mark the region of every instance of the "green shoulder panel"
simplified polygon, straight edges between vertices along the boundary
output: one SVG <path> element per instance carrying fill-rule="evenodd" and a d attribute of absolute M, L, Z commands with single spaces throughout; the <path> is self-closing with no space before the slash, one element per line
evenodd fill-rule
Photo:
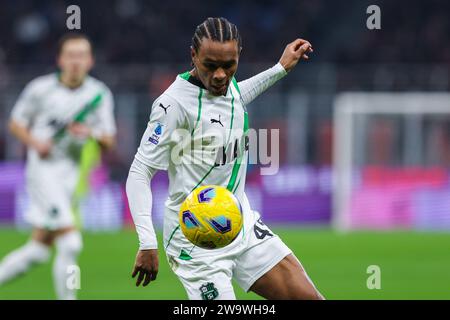
<path fill-rule="evenodd" d="M 181 74 L 178 75 L 185 80 L 188 80 L 190 77 L 190 75 L 189 71 L 187 71 Z"/>

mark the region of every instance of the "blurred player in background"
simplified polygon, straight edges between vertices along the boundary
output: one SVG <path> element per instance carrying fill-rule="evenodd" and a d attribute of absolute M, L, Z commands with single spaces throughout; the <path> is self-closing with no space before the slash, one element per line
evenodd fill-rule
<path fill-rule="evenodd" d="M 88 38 L 82 34 L 68 33 L 60 40 L 57 57 L 57 62 L 60 72 L 42 76 L 32 81 L 25 87 L 13 109 L 10 122 L 10 130 L 15 137 L 27 147 L 26 180 L 30 203 L 26 218 L 33 227 L 31 239 L 23 246 L 7 255 L 0 264 L 0 285 L 29 270 L 31 266 L 46 262 L 49 258 L 52 244 L 57 248 L 53 268 L 54 285 L 58 299 L 76 299 L 76 291 L 66 286 L 69 267 L 76 266 L 78 256 L 82 247 L 81 234 L 77 227 L 73 211 L 76 188 L 80 173 L 80 159 L 85 146 L 95 140 L 103 149 L 112 149 L 115 144 L 116 127 L 113 112 L 113 98 L 111 92 L 104 83 L 87 75 L 94 64 L 92 47 Z"/>
<path fill-rule="evenodd" d="M 169 264 L 184 286 L 190 299 L 236 299 L 231 281 L 233 277 L 245 291 L 252 291 L 268 299 L 323 299 L 292 252 L 261 220 L 259 213 L 252 210 L 244 192 L 248 153 L 248 118 L 245 106 L 288 73 L 302 59 L 308 59 L 308 55 L 313 49 L 307 40 L 297 39 L 287 46 L 279 62 L 273 67 L 249 79 L 238 83 L 234 78 L 241 50 L 241 40 L 237 27 L 223 18 L 209 18 L 198 26 L 192 39 L 191 55 L 194 70 L 180 74 L 172 84 L 153 104 L 148 125 L 130 170 L 127 182 L 127 193 L 140 244 L 132 277 L 138 276 L 136 285 L 146 285 L 157 277 L 158 259 L 157 242 L 151 219 L 151 199 L 150 180 L 158 170 L 168 170 L 170 185 L 164 220 L 164 245 Z M 208 250 L 193 246 L 183 235 L 179 226 L 178 213 L 180 206 L 189 193 L 200 185 L 221 185 L 233 192 L 243 205 L 244 229 L 230 245 L 220 249 Z M 172 151 L 181 144 L 172 140 L 172 133 L 184 128 L 189 134 L 185 147 L 194 146 L 193 152 L 182 154 L 180 163 L 175 163 Z M 231 155 L 216 162 L 217 156 L 222 154 L 223 150 L 236 150 Z M 221 145 L 215 145 L 214 141 L 228 141 Z M 237 147 L 241 156 L 237 156 Z M 220 138 L 228 136 L 226 140 Z"/>

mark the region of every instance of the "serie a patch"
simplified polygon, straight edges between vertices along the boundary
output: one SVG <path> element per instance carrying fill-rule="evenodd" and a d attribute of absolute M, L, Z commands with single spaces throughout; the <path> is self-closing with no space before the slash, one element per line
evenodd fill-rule
<path fill-rule="evenodd" d="M 157 125 L 151 136 L 149 137 L 148 141 L 156 145 L 159 143 L 159 140 L 162 134 L 163 129 L 163 125 L 161 123 L 157 123 Z"/>

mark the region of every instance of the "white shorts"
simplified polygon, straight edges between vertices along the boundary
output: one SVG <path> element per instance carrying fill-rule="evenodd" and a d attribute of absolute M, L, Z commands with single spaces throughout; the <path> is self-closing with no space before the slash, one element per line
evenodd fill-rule
<path fill-rule="evenodd" d="M 232 284 L 232 278 L 239 284 L 241 288 L 247 292 L 254 283 L 262 276 L 270 270 L 284 258 L 293 252 L 282 242 L 283 241 L 258 219 L 253 226 L 242 238 L 238 245 L 231 244 L 231 250 L 224 250 L 220 249 L 220 254 L 215 253 L 215 250 L 208 250 L 209 254 L 196 258 L 177 256 L 167 253 L 169 264 L 182 283 L 190 300 L 210 300 L 214 299 L 227 300 L 234 300 L 235 296 Z"/>
<path fill-rule="evenodd" d="M 72 206 L 73 197 L 78 179 L 78 171 L 76 166 L 69 163 L 58 163 L 53 165 L 41 166 L 37 169 L 27 171 L 27 189 L 30 201 L 28 209 L 25 214 L 25 220 L 34 227 L 50 230 L 56 230 L 68 227 L 74 226 L 75 222 Z"/>

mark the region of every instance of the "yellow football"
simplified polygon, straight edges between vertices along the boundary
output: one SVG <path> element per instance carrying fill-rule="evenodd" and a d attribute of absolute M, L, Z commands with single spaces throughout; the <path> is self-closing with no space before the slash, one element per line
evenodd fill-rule
<path fill-rule="evenodd" d="M 211 185 L 207 185 L 199 187 L 192 191 L 182 204 L 179 213 L 179 220 L 182 231 L 186 238 L 196 246 L 207 249 L 212 249 L 225 247 L 234 241 L 243 227 L 243 219 L 242 208 L 237 198 L 226 187 Z"/>

